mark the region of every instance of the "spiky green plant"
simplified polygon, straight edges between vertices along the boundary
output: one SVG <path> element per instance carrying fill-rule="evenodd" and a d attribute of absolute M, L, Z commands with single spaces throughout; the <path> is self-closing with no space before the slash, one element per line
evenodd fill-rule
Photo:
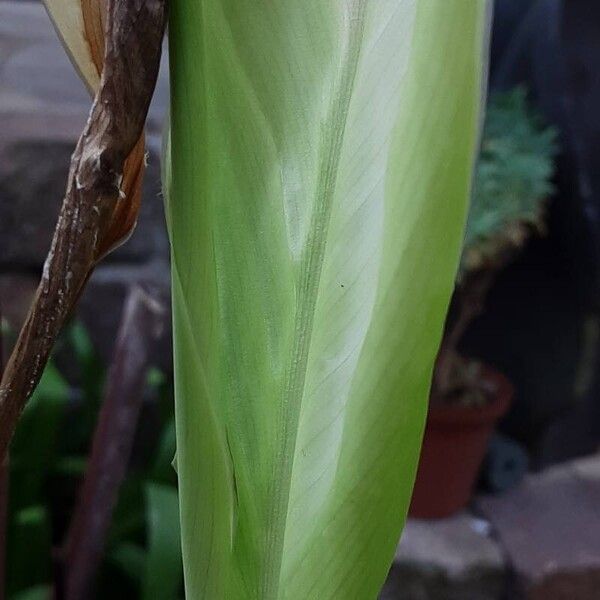
<path fill-rule="evenodd" d="M 459 259 L 480 113 L 487 7 L 487 0 L 172 0 L 170 21 L 171 131 L 165 168 L 172 256 L 178 470 L 186 594 L 191 600 L 374 599 L 386 575 L 407 511 L 419 451 L 432 368 Z M 46 0 L 63 38 L 91 90 L 98 84 L 88 35 L 98 32 L 100 0 Z"/>
<path fill-rule="evenodd" d="M 421 437 L 432 368 L 458 263 L 477 132 L 482 81 L 485 2 L 457 0 L 284 0 L 277 2 L 249 0 L 176 0 L 171 7 L 170 56 L 172 89 L 168 216 L 172 246 L 177 435 L 183 552 L 187 595 L 194 599 L 316 599 L 375 598 L 389 567 L 409 503 Z"/>
<path fill-rule="evenodd" d="M 532 231 L 543 231 L 545 224 L 545 202 L 553 191 L 552 178 L 554 170 L 554 159 L 558 151 L 556 130 L 546 125 L 540 114 L 529 105 L 526 90 L 520 86 L 507 92 L 496 92 L 491 96 L 487 109 L 481 150 L 475 174 L 473 194 L 466 231 L 464 249 L 460 270 L 460 279 L 464 280 L 473 271 L 499 269 L 519 251 Z"/>

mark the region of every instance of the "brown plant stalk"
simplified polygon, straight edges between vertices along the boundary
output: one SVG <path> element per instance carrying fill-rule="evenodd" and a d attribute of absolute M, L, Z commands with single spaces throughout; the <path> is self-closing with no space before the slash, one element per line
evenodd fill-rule
<path fill-rule="evenodd" d="M 152 348 L 164 328 L 168 317 L 166 307 L 147 291 L 135 285 L 130 291 L 126 300 L 104 393 L 104 398 L 95 432 L 84 480 L 60 557 L 62 561 L 62 582 L 64 589 L 55 596 L 66 600 L 84 600 L 90 597 L 96 573 L 101 560 L 107 533 L 118 497 L 120 487 L 126 474 L 143 398 L 143 390 Z"/>
<path fill-rule="evenodd" d="M 4 457 L 18 419 L 27 401 L 38 383 L 58 333 L 68 317 L 96 263 L 128 234 L 134 223 L 135 194 L 128 196 L 127 191 L 139 190 L 143 166 L 143 129 L 158 73 L 166 16 L 166 0 L 109 0 L 106 18 L 103 65 L 100 86 L 94 100 L 88 120 L 73 153 L 64 200 L 60 212 L 51 247 L 33 303 L 5 369 L 0 386 L 0 457 Z M 126 170 L 126 161 L 133 164 Z"/>

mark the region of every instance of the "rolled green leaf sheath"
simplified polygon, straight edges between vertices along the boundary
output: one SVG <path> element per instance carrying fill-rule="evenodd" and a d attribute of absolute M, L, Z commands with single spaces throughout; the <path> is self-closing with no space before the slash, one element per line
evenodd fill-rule
<path fill-rule="evenodd" d="M 190 600 L 358 600 L 375 598 L 389 568 L 408 507 L 419 452 L 432 369 L 459 258 L 479 122 L 487 6 L 485 0 L 173 0 L 170 33 L 172 92 L 168 216 L 172 245 L 178 469 L 186 594 Z"/>

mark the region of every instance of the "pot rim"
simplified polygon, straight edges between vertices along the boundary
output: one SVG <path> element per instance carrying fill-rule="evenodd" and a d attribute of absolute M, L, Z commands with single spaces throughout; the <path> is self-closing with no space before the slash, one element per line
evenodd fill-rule
<path fill-rule="evenodd" d="M 430 404 L 427 419 L 427 427 L 462 427 L 469 425 L 486 424 L 497 420 L 507 412 L 514 395 L 514 388 L 506 377 L 495 369 L 487 365 L 481 365 L 482 379 L 490 383 L 496 389 L 491 395 L 491 401 L 482 406 L 466 406 L 458 404 Z"/>

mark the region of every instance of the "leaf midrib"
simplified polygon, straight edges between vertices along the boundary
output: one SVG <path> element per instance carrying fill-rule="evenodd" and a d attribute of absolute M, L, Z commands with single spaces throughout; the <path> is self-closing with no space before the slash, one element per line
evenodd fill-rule
<path fill-rule="evenodd" d="M 261 598 L 268 600 L 277 600 L 281 584 L 281 570 L 296 443 L 308 364 L 308 358 L 312 334 L 334 196 L 347 121 L 360 54 L 363 33 L 366 0 L 354 0 L 346 15 L 348 32 L 340 63 L 340 78 L 332 96 L 328 116 L 322 125 L 321 164 L 307 244 L 308 251 L 301 264 L 294 332 L 294 344 L 282 397 L 281 418 L 276 446 L 281 454 L 276 458 L 270 496 L 274 499 L 271 506 L 264 564 L 269 567 L 262 582 Z"/>

